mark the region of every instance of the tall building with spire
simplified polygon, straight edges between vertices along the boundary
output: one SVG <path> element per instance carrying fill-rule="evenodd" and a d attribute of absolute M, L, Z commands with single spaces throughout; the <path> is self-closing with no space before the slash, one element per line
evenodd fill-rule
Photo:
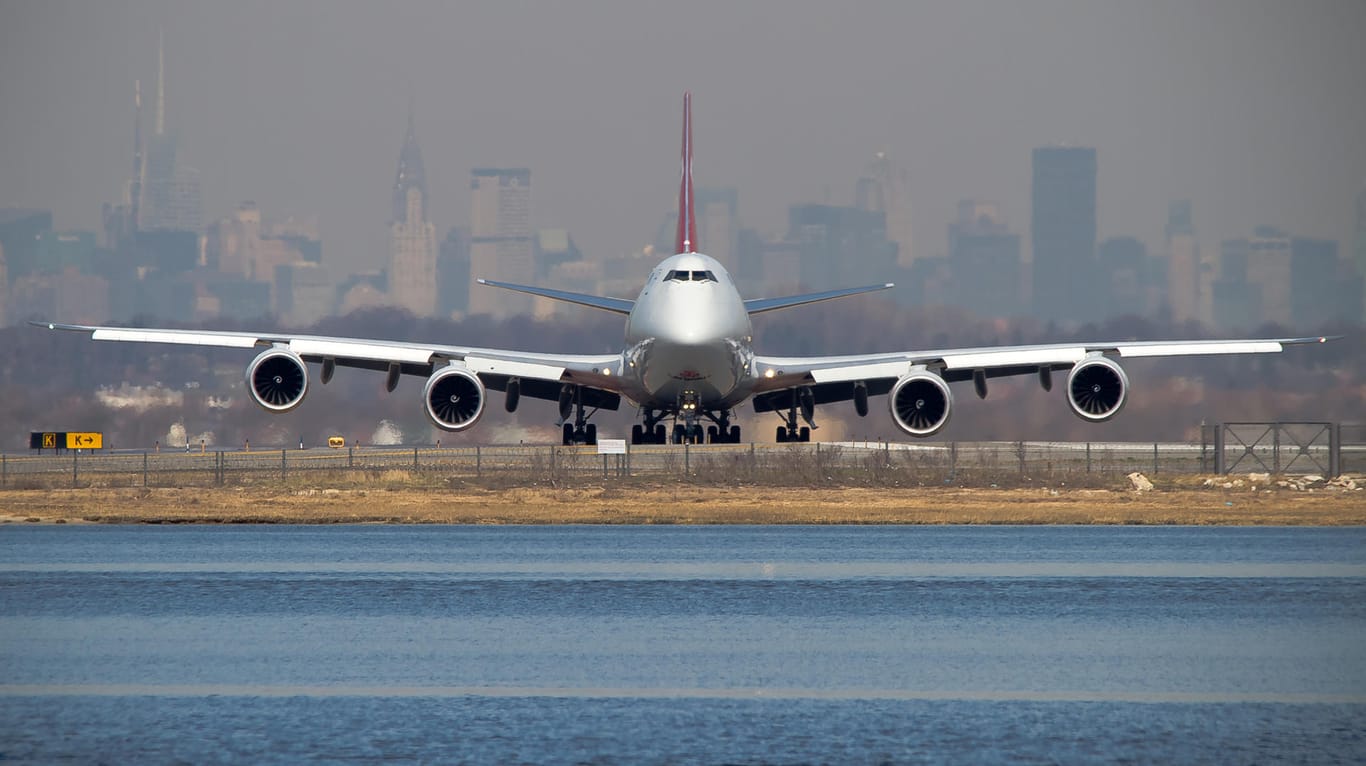
<path fill-rule="evenodd" d="M 136 228 L 140 231 L 200 231 L 202 224 L 202 207 L 198 170 L 178 165 L 175 137 L 166 131 L 166 89 L 164 45 L 159 32 L 157 98 L 154 133 L 143 140 L 135 158 L 134 196 L 130 203 Z M 137 100 L 136 137 L 141 138 L 140 91 Z"/>
<path fill-rule="evenodd" d="M 390 262 L 388 272 L 388 289 L 391 302 L 419 316 L 432 316 L 437 310 L 436 240 L 434 224 L 428 220 L 427 190 L 421 153 L 415 137 L 415 122 L 410 104 L 407 131 L 399 157 L 392 202 Z"/>
<path fill-rule="evenodd" d="M 530 170 L 526 168 L 477 168 L 472 171 L 472 201 L 470 255 L 471 280 L 492 279 L 522 284 L 533 284 L 535 280 L 534 240 L 531 224 L 531 189 Z M 531 297 L 471 283 L 468 313 L 504 317 L 532 312 Z"/>

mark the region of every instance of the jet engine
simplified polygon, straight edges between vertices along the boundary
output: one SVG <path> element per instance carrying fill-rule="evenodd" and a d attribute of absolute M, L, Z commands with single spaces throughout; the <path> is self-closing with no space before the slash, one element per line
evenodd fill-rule
<path fill-rule="evenodd" d="M 952 395 L 947 383 L 939 375 L 922 370 L 909 373 L 898 380 L 889 392 L 889 405 L 892 417 L 897 426 L 910 435 L 918 437 L 928 437 L 938 432 L 948 422 L 952 406 Z"/>
<path fill-rule="evenodd" d="M 437 427 L 447 431 L 462 431 L 474 425 L 482 415 L 486 398 L 484 385 L 476 375 L 463 366 L 452 365 L 439 370 L 430 377 L 425 386 L 423 396 L 426 414 Z"/>
<path fill-rule="evenodd" d="M 1102 422 L 1110 419 L 1121 410 L 1127 398 L 1128 380 L 1121 367 L 1115 362 L 1103 356 L 1094 356 L 1086 359 L 1074 366 L 1069 374 L 1067 382 L 1067 396 L 1069 406 L 1081 419 L 1092 422 Z"/>
<path fill-rule="evenodd" d="M 262 408 L 275 413 L 288 412 L 300 404 L 307 390 L 308 379 L 307 368 L 299 356 L 284 347 L 273 347 L 257 356 L 247 368 L 245 377 L 248 391 L 252 399 Z"/>

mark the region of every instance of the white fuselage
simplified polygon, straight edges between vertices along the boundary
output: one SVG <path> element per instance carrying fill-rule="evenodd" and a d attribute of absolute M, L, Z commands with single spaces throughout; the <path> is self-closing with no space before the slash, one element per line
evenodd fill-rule
<path fill-rule="evenodd" d="M 626 325 L 626 349 L 623 373 L 628 382 L 626 395 L 642 407 L 668 411 L 693 398 L 701 410 L 727 410 L 744 401 L 753 390 L 754 374 L 751 320 L 728 272 L 714 259 L 698 253 L 682 253 L 664 260 L 652 271 L 631 312 Z"/>

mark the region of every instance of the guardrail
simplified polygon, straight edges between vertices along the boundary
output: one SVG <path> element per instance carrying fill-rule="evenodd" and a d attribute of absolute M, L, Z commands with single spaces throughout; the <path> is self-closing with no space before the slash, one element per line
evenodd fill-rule
<path fill-rule="evenodd" d="M 1033 481 L 1107 482 L 1136 470 L 1147 474 L 1216 472 L 1216 468 L 1261 471 L 1273 463 L 1273 444 L 1253 444 L 1241 462 L 1221 464 L 1212 444 L 1039 442 L 855 443 L 632 446 L 622 455 L 599 455 L 593 447 L 490 445 L 463 447 L 423 446 L 229 450 L 72 452 L 52 455 L 0 454 L 0 487 L 11 489 L 96 486 L 182 487 L 349 480 L 361 482 L 471 479 L 524 484 L 580 479 L 663 478 L 724 483 L 804 484 L 839 483 L 884 485 L 937 484 L 946 482 L 1015 483 Z M 1325 473 L 1320 466 L 1331 464 L 1345 472 L 1366 470 L 1366 447 L 1347 447 L 1333 463 L 1328 446 L 1311 442 L 1297 447 L 1297 458 L 1279 466 L 1280 472 Z M 1248 465 L 1246 455 L 1259 458 Z"/>

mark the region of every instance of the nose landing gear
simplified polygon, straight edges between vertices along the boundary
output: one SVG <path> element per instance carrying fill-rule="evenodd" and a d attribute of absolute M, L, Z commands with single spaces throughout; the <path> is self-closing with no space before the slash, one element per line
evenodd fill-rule
<path fill-rule="evenodd" d="M 684 394 L 676 411 L 648 410 L 643 411 L 643 423 L 632 426 L 632 444 L 700 444 L 705 442 L 715 444 L 738 444 L 741 440 L 741 428 L 731 424 L 731 410 L 708 411 L 702 409 L 695 395 Z M 661 421 L 670 416 L 674 417 L 674 424 L 670 430 Z M 703 426 L 702 422 L 704 418 L 712 421 L 713 425 Z"/>

